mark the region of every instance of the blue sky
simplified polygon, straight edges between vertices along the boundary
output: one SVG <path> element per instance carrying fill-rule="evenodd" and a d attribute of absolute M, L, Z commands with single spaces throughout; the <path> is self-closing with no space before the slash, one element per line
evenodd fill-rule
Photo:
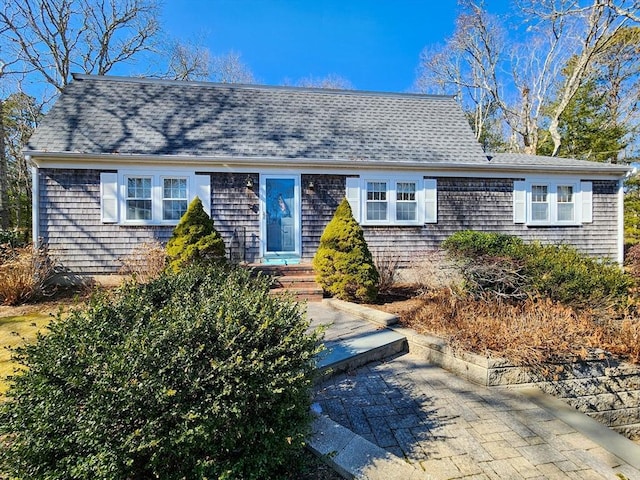
<path fill-rule="evenodd" d="M 304 77 L 323 77 L 329 74 L 337 74 L 349 80 L 356 89 L 367 90 L 404 92 L 411 89 L 415 79 L 420 53 L 426 45 L 442 42 L 453 32 L 457 8 L 456 0 L 209 0 L 166 0 L 161 21 L 170 35 L 184 39 L 205 38 L 205 44 L 213 54 L 222 54 L 232 50 L 241 54 L 241 58 L 250 68 L 259 83 L 278 85 L 286 82 L 293 83 Z M 488 9 L 493 12 L 498 8 L 504 9 L 509 2 L 505 0 L 487 0 Z"/>

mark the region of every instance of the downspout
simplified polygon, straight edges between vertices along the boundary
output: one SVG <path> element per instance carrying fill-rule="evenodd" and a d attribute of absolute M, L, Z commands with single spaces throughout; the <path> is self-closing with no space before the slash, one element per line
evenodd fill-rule
<path fill-rule="evenodd" d="M 618 182 L 618 213 L 617 217 L 618 225 L 618 246 L 617 244 L 618 250 L 617 260 L 621 267 L 624 263 L 624 195 L 624 179 L 620 179 Z"/>
<path fill-rule="evenodd" d="M 32 185 L 32 241 L 34 247 L 39 247 L 40 240 L 39 229 L 39 201 L 38 203 L 39 195 L 39 172 L 37 167 L 31 160 L 30 156 L 26 154 L 25 158 L 27 162 L 31 163 Z"/>

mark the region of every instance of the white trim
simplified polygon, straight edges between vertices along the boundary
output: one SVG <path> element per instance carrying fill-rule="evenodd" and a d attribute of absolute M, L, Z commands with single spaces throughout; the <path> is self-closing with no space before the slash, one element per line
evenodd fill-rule
<path fill-rule="evenodd" d="M 267 174 L 260 173 L 259 178 L 260 224 L 260 258 L 279 257 L 285 256 L 290 257 L 301 257 L 302 253 L 302 237 L 301 218 L 302 214 L 301 195 L 301 175 L 288 172 L 277 173 L 271 172 Z M 270 252 L 267 251 L 266 192 L 266 183 L 267 179 L 289 179 L 294 180 L 294 201 L 293 210 L 294 226 L 294 251 Z"/>
<path fill-rule="evenodd" d="M 39 231 L 39 222 L 40 216 L 39 201 L 39 178 L 38 167 L 34 165 L 31 166 L 32 186 L 32 241 L 34 247 L 39 247 L 40 238 Z"/>
<path fill-rule="evenodd" d="M 345 180 L 345 196 L 351 208 L 354 217 L 356 222 L 360 223 L 361 210 L 360 199 L 360 177 L 347 177 Z"/>
<path fill-rule="evenodd" d="M 437 197 L 438 199 L 437 179 L 433 178 L 423 179 L 424 183 L 424 195 L 425 199 L 424 220 L 425 223 L 438 223 L 438 204 Z"/>
<path fill-rule="evenodd" d="M 367 175 L 360 177 L 360 194 L 361 216 L 361 225 L 366 226 L 418 226 L 425 223 L 425 214 L 424 179 L 422 175 L 413 176 L 403 175 L 392 175 L 388 174 L 384 176 L 377 176 Z M 387 218 L 383 220 L 367 220 L 367 183 L 377 183 L 382 182 L 386 183 Z M 396 218 L 397 205 L 396 196 L 397 183 L 414 183 L 416 186 L 416 219 L 408 221 L 398 220 Z"/>
<path fill-rule="evenodd" d="M 41 168 L 113 169 L 122 166 L 154 165 L 160 168 L 196 168 L 200 171 L 216 171 L 222 167 L 224 171 L 249 171 L 290 168 L 293 160 L 300 173 L 312 172 L 318 170 L 327 173 L 348 171 L 353 175 L 363 171 L 416 171 L 429 172 L 429 176 L 460 176 L 460 171 L 468 175 L 488 176 L 494 178 L 512 178 L 517 174 L 535 173 L 549 175 L 586 175 L 594 179 L 622 178 L 631 171 L 630 167 L 619 165 L 604 165 L 595 162 L 591 165 L 510 165 L 486 163 L 439 162 L 421 161 L 412 162 L 392 161 L 355 161 L 349 158 L 340 159 L 330 158 L 306 159 L 292 159 L 288 157 L 249 157 L 169 155 L 113 154 L 57 153 L 28 150 L 24 152 L 34 157 L 33 162 Z M 243 170 L 252 166 L 254 170 Z"/>
<path fill-rule="evenodd" d="M 118 176 L 116 172 L 100 172 L 100 203 L 101 223 L 118 223 L 119 217 L 119 206 L 118 183 Z"/>
<path fill-rule="evenodd" d="M 624 181 L 619 179 L 618 186 L 618 209 L 617 220 L 618 224 L 617 233 L 618 236 L 617 241 L 617 260 L 621 267 L 624 263 L 624 238 L 625 234 L 624 229 Z"/>
<path fill-rule="evenodd" d="M 526 224 L 533 227 L 538 226 L 578 226 L 582 224 L 582 208 L 580 188 L 581 184 L 580 180 L 576 178 L 564 177 L 551 178 L 545 177 L 539 178 L 527 178 L 525 182 L 526 194 Z M 573 219 L 569 221 L 562 221 L 558 220 L 558 213 L 557 190 L 558 186 L 571 186 L 573 190 L 572 192 L 573 202 Z M 547 186 L 548 219 L 543 221 L 533 219 L 532 196 L 532 190 L 533 186 Z M 514 193 L 516 186 L 516 182 L 514 182 Z"/>

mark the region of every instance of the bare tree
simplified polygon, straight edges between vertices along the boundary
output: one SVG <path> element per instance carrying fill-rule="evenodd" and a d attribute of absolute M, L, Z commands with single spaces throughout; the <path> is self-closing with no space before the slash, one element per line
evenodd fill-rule
<path fill-rule="evenodd" d="M 433 48 L 426 48 L 422 51 L 418 77 L 415 88 L 422 93 L 442 93 L 455 95 L 469 114 L 473 130 L 478 141 L 483 136 L 487 122 L 495 110 L 496 102 L 501 98 L 500 87 L 497 78 L 497 72 L 506 47 L 504 30 L 497 17 L 490 15 L 483 9 L 482 4 L 477 5 L 470 1 L 462 2 L 463 11 L 457 18 L 454 33 L 443 45 Z"/>
<path fill-rule="evenodd" d="M 417 87 L 423 91 L 435 88 L 458 95 L 463 107 L 472 114 L 474 129 L 478 137 L 490 111 L 498 111 L 515 142 L 512 148 L 535 154 L 540 141 L 540 132 L 546 129 L 554 144 L 553 154 L 557 153 L 561 143 L 558 121 L 582 84 L 592 78 L 598 59 L 602 59 L 621 30 L 638 21 L 639 2 L 626 0 L 590 0 L 589 4 L 572 0 L 520 0 L 516 14 L 506 18 L 514 34 L 512 40 L 505 37 L 504 22 L 486 12 L 483 1 L 464 0 L 453 37 L 442 47 L 423 51 Z"/>
<path fill-rule="evenodd" d="M 336 74 L 329 74 L 323 77 L 318 77 L 310 76 L 302 78 L 295 83 L 296 86 L 309 88 L 338 89 L 349 90 L 354 88 L 352 84 L 348 79 Z"/>
<path fill-rule="evenodd" d="M 168 63 L 168 71 L 162 77 L 177 80 L 188 81 L 207 80 L 211 77 L 212 63 L 212 57 L 209 50 L 198 43 L 193 42 L 183 43 L 176 41 L 172 41 L 168 46 L 167 50 L 169 54 Z"/>
<path fill-rule="evenodd" d="M 214 57 L 212 62 L 211 77 L 214 81 L 225 83 L 239 83 L 250 84 L 255 83 L 255 79 L 250 69 L 245 63 L 241 61 L 241 56 L 239 52 L 231 51 L 226 54 Z"/>
<path fill-rule="evenodd" d="M 36 74 L 59 91 L 70 81 L 72 72 L 92 73 L 102 75 L 107 73 L 117 64 L 128 61 L 141 52 L 151 49 L 153 39 L 159 30 L 156 0 L 19 0 L 5 3 L 0 12 L 0 30 L 4 31 L 3 50 L 20 60 L 9 73 L 28 75 Z"/>

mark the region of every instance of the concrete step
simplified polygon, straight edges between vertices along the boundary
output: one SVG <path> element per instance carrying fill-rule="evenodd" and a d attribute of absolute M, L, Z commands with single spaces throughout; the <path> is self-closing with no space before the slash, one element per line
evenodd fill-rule
<path fill-rule="evenodd" d="M 386 329 L 367 333 L 350 338 L 325 343 L 326 350 L 319 354 L 317 368 L 321 374 L 335 374 L 357 368 L 371 362 L 381 360 L 402 353 L 408 352 L 408 345 L 406 337 L 391 330 Z"/>

